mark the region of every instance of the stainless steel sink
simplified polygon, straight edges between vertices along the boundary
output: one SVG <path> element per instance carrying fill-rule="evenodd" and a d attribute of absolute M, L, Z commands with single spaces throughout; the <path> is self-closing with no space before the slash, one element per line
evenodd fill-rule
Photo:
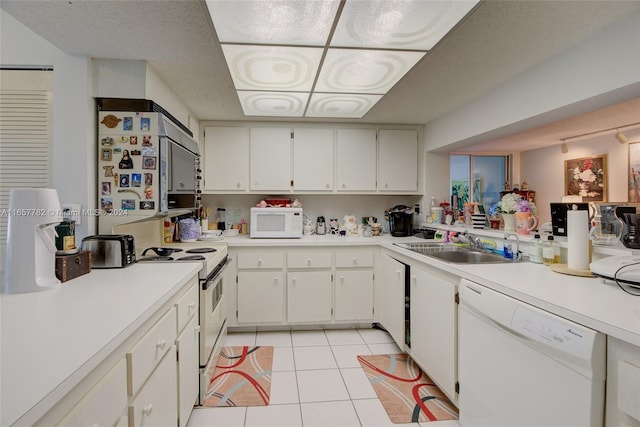
<path fill-rule="evenodd" d="M 510 263 L 514 261 L 505 258 L 498 254 L 491 253 L 443 243 L 399 243 L 395 245 L 427 256 L 440 259 L 446 262 L 461 264 L 475 264 L 498 263 Z"/>

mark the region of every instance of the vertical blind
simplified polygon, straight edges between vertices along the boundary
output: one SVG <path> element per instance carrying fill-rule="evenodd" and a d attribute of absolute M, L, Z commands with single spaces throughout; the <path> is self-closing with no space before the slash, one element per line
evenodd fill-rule
<path fill-rule="evenodd" d="M 49 71 L 11 70 L 0 70 L 0 214 L 0 253 L 3 262 L 6 245 L 9 199 L 10 189 L 27 187 L 46 188 L 51 186 L 51 167 L 50 160 L 52 136 L 51 122 L 53 73 Z"/>

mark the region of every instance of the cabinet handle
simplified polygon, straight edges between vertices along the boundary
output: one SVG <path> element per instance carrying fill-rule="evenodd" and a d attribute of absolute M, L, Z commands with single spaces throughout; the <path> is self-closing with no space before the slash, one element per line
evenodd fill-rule
<path fill-rule="evenodd" d="M 355 256 L 353 259 L 353 265 L 357 265 L 357 259 Z"/>
<path fill-rule="evenodd" d="M 275 277 L 274 279 L 274 283 L 277 284 L 279 281 L 279 277 Z"/>
<path fill-rule="evenodd" d="M 330 184 L 327 182 L 325 185 L 325 186 L 328 190 L 330 188 Z"/>
<path fill-rule="evenodd" d="M 345 281 L 344 276 L 340 276 L 340 280 L 343 284 L 344 283 L 344 279 Z"/>
<path fill-rule="evenodd" d="M 159 349 L 164 349 L 166 346 L 166 341 L 164 340 L 161 341 L 156 344 L 156 347 Z"/>
<path fill-rule="evenodd" d="M 307 259 L 307 265 L 309 265 L 310 266 L 312 262 L 311 259 Z"/>
<path fill-rule="evenodd" d="M 242 182 L 238 182 L 237 184 L 237 188 L 241 188 L 242 186 Z"/>
<path fill-rule="evenodd" d="M 258 259 L 258 266 L 261 266 L 263 262 L 263 260 L 262 259 Z"/>
<path fill-rule="evenodd" d="M 195 303 L 190 303 L 188 307 L 189 311 L 191 311 L 195 309 Z"/>
<path fill-rule="evenodd" d="M 346 184 L 344 183 L 342 183 L 341 186 L 342 188 L 346 188 Z"/>
<path fill-rule="evenodd" d="M 194 328 L 195 333 L 196 332 L 200 332 L 200 325 L 196 325 Z"/>
<path fill-rule="evenodd" d="M 149 416 L 151 413 L 153 409 L 153 405 L 151 404 L 149 404 L 143 408 L 143 411 L 144 415 Z"/>
<path fill-rule="evenodd" d="M 296 284 L 296 280 L 297 280 L 294 276 L 292 279 L 292 284 L 295 285 Z"/>

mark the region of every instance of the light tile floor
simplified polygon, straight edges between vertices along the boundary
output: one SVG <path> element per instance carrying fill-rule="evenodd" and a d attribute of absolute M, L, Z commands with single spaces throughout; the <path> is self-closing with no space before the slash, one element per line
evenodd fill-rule
<path fill-rule="evenodd" d="M 227 336 L 226 345 L 232 346 L 249 345 L 274 345 L 274 353 L 270 403 L 268 406 L 250 407 L 195 408 L 188 423 L 188 427 L 263 427 L 270 426 L 285 427 L 292 426 L 317 427 L 381 426 L 414 427 L 460 427 L 458 421 L 445 421 L 425 423 L 392 424 L 356 359 L 356 355 L 396 353 L 401 351 L 386 332 L 376 329 L 348 329 L 344 330 L 328 330 L 231 333 Z"/>

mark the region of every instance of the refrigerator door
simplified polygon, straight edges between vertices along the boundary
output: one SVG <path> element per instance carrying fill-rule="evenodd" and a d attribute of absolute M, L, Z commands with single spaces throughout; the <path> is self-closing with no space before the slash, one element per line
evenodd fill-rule
<path fill-rule="evenodd" d="M 159 137 L 160 113 L 147 112 L 98 111 L 98 180 L 99 234 L 111 234 L 114 225 L 166 214 L 168 210 L 167 189 L 168 176 L 167 139 Z"/>

